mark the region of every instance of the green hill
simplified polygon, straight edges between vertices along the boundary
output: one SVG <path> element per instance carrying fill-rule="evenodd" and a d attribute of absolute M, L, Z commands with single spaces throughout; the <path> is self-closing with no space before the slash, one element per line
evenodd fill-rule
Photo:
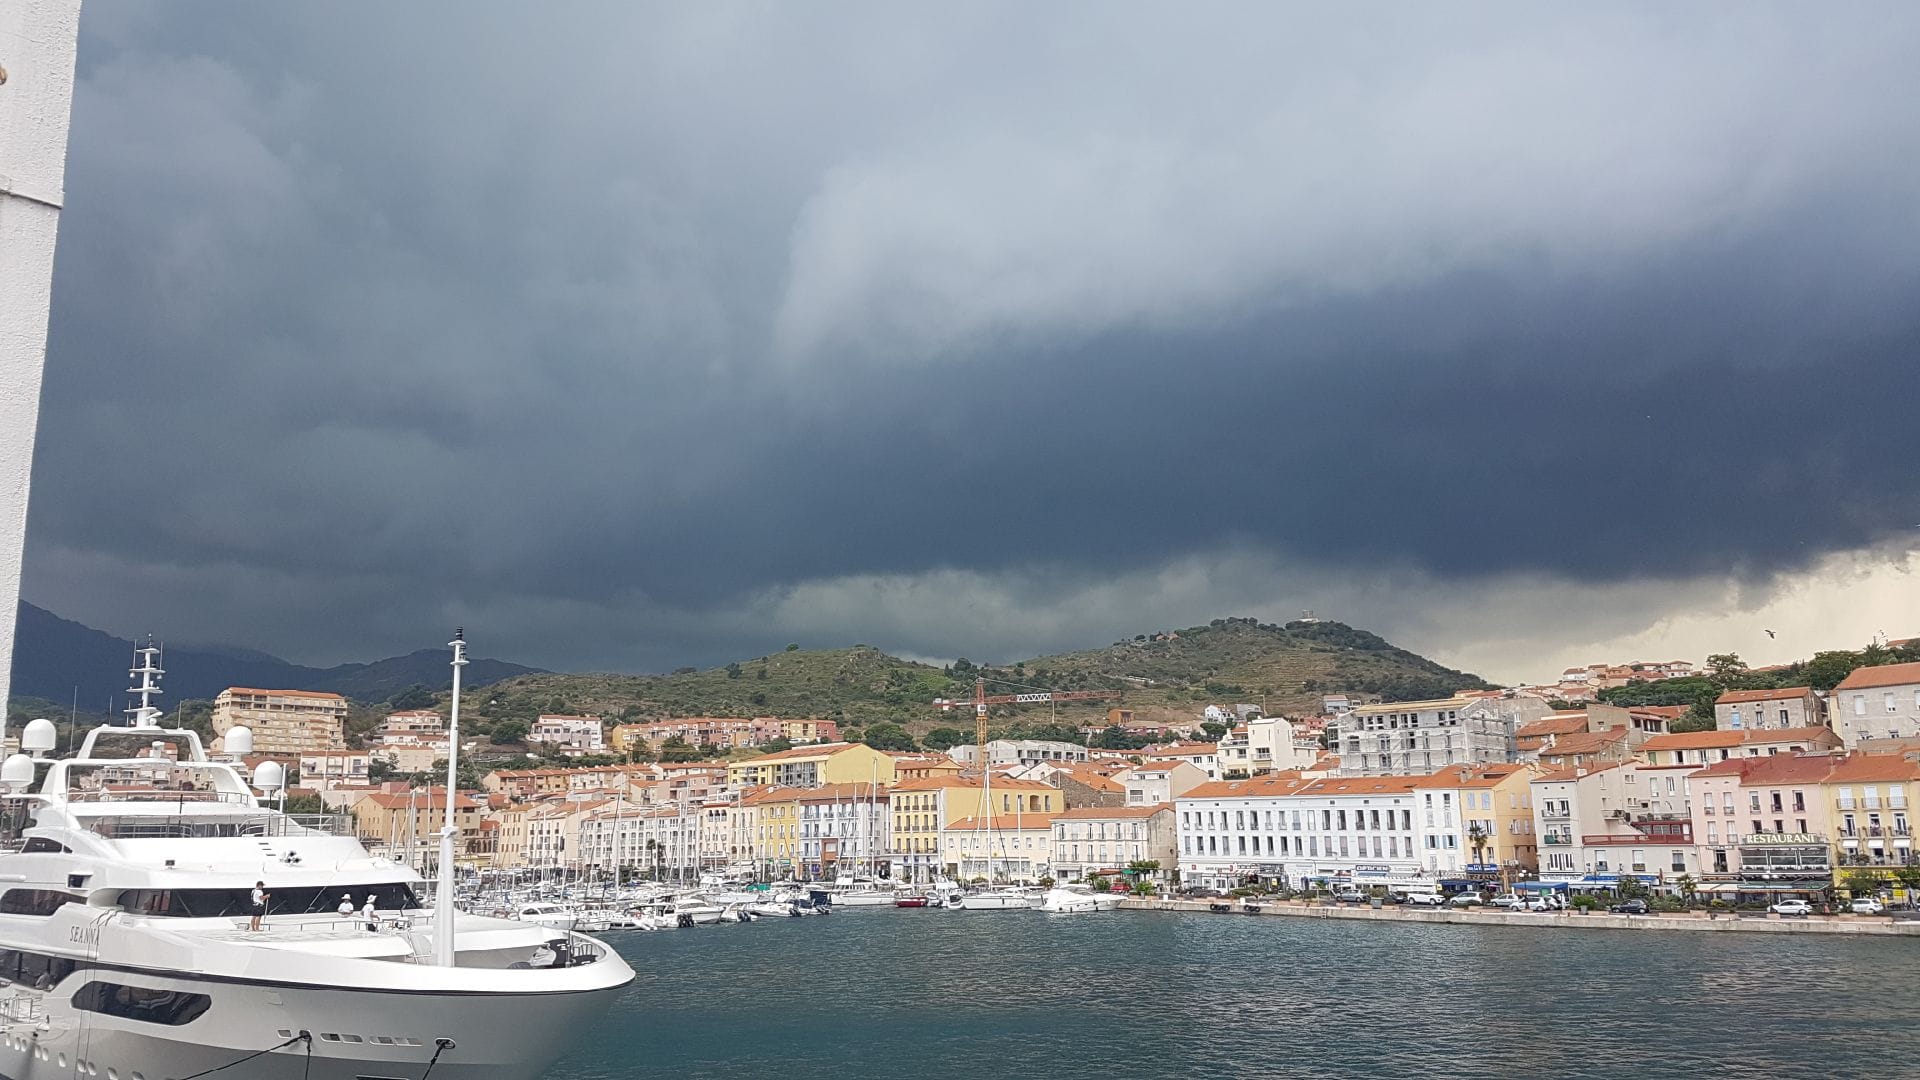
<path fill-rule="evenodd" d="M 725 667 L 663 675 L 533 674 L 506 679 L 466 698 L 463 704 L 481 725 L 507 720 L 531 721 L 539 712 L 592 713 L 620 722 L 693 715 L 828 717 L 849 726 L 899 722 L 919 734 L 938 726 L 965 726 L 965 713 L 944 714 L 930 705 L 934 697 L 969 698 L 976 675 L 990 679 L 990 692 L 1007 693 L 1022 687 L 1113 691 L 1116 697 L 1098 701 L 996 708 L 997 727 L 1014 728 L 1089 722 L 1118 704 L 1145 718 L 1191 719 L 1206 703 L 1262 703 L 1270 712 L 1317 713 L 1322 693 L 1361 692 L 1396 701 L 1447 695 L 1455 690 L 1489 685 L 1476 676 L 1450 669 L 1370 634 L 1335 622 L 1299 622 L 1278 626 L 1247 619 L 1224 619 L 1177 631 L 1142 635 L 1102 648 L 1031 659 L 1008 665 L 977 666 L 964 659 L 945 669 L 900 659 L 864 645 L 835 650 L 794 650 L 743 660 Z"/>

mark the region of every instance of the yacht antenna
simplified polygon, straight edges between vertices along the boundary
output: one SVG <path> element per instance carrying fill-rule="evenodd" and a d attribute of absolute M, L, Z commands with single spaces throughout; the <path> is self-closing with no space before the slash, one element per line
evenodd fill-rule
<path fill-rule="evenodd" d="M 162 693 L 157 682 L 165 672 L 159 665 L 161 650 L 149 635 L 145 646 L 135 649 L 136 664 L 129 672 L 130 679 L 139 679 L 138 683 L 128 689 L 129 695 L 138 695 L 139 704 L 124 710 L 130 715 L 130 727 L 146 729 L 157 728 L 159 718 L 164 712 L 152 703 L 152 698 Z"/>
<path fill-rule="evenodd" d="M 457 628 L 449 645 L 452 650 L 452 686 L 448 739 L 446 816 L 440 839 L 435 919 L 433 923 L 435 963 L 440 966 L 454 966 L 454 842 L 458 832 L 455 815 L 457 767 L 459 707 L 462 669 L 467 663 L 463 628 Z"/>

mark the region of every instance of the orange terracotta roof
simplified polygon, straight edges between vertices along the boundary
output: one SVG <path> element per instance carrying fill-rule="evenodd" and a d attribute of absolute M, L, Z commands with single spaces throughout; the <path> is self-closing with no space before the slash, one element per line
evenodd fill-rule
<path fill-rule="evenodd" d="M 1852 672 L 1837 686 L 1836 690 L 1866 689 L 1911 684 L 1920 684 L 1920 662 L 1905 663 L 1859 668 Z"/>
<path fill-rule="evenodd" d="M 1614 749 L 1626 739 L 1628 728 L 1610 728 L 1595 732 L 1579 732 L 1558 736 L 1551 745 L 1542 749 L 1543 756 L 1562 756 L 1575 754 L 1600 753 Z"/>
<path fill-rule="evenodd" d="M 336 693 L 275 689 L 262 689 L 242 687 L 229 687 L 223 693 L 232 694 L 263 695 L 328 699 L 344 702 L 344 697 Z"/>
<path fill-rule="evenodd" d="M 1693 749 L 1726 748 L 1740 745 L 1743 740 L 1743 731 L 1711 729 L 1702 731 L 1675 733 L 1664 733 L 1650 737 L 1640 746 L 1641 752 L 1679 751 Z"/>
<path fill-rule="evenodd" d="M 1872 782 L 1881 781 L 1896 782 L 1920 779 L 1920 763 L 1915 763 L 1901 754 L 1881 754 L 1856 752 L 1838 760 L 1828 778 L 1828 782 Z"/>
<path fill-rule="evenodd" d="M 819 756 L 830 756 L 844 751 L 856 745 L 865 745 L 843 742 L 837 743 L 811 744 L 772 753 L 749 759 L 734 764 L 745 765 Z"/>
<path fill-rule="evenodd" d="M 960 818 L 944 830 L 949 837 L 955 833 L 978 830 L 990 830 L 1004 832 L 1027 830 L 1046 830 L 1051 828 L 1051 822 L 1059 815 L 1038 811 L 1016 815 L 1010 814 L 996 815 L 988 821 L 975 817 Z"/>
<path fill-rule="evenodd" d="M 1056 816 L 1055 820 L 1086 820 L 1123 818 L 1138 819 L 1148 818 L 1163 812 L 1172 813 L 1174 808 L 1171 804 L 1162 803 L 1149 806 L 1105 807 L 1088 807 L 1067 809 Z"/>
<path fill-rule="evenodd" d="M 1587 729 L 1587 713 L 1579 712 L 1545 717 L 1519 726 L 1515 733 L 1517 738 L 1535 738 L 1550 735 L 1563 735 L 1577 733 L 1584 733 Z"/>
<path fill-rule="evenodd" d="M 1810 687 L 1801 686 L 1787 688 L 1726 691 L 1716 699 L 1715 704 L 1735 704 L 1771 700 L 1788 700 L 1802 698 L 1811 694 Z"/>

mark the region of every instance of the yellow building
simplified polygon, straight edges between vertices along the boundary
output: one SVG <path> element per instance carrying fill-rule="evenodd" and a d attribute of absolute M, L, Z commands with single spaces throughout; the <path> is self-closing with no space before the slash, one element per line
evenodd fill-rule
<path fill-rule="evenodd" d="M 747 857 L 761 873 L 770 878 L 794 876 L 799 866 L 801 801 L 808 791 L 800 788 L 774 786 L 747 795 L 740 801 L 750 844 Z"/>
<path fill-rule="evenodd" d="M 940 858 L 944 871 L 955 880 L 986 879 L 993 882 L 1012 881 L 1032 882 L 1051 875 L 1052 822 L 1054 815 L 1008 814 L 991 817 L 965 817 L 957 820 L 942 834 Z"/>
<path fill-rule="evenodd" d="M 1915 865 L 1912 819 L 1913 798 L 1920 795 L 1920 765 L 1899 754 L 1872 754 L 1855 752 L 1836 760 L 1822 785 L 1832 832 L 1835 885 L 1852 892 L 1848 881 L 1872 876 L 1880 881 L 1878 888 L 1894 892 L 1896 901 L 1913 899 L 1894 877 L 1896 870 Z"/>
<path fill-rule="evenodd" d="M 736 788 L 755 785 L 811 788 L 837 783 L 890 785 L 897 779 L 893 756 L 861 743 L 830 743 L 798 747 L 733 763 L 728 766 L 728 782 Z"/>
<path fill-rule="evenodd" d="M 1034 781 L 994 778 L 989 795 L 978 777 L 963 777 L 945 772 L 901 781 L 892 787 L 893 861 L 896 876 L 915 882 L 930 881 L 944 870 L 942 837 L 959 820 L 986 814 L 989 800 L 995 816 L 1032 818 L 1043 825 L 1066 808 L 1062 790 Z"/>
<path fill-rule="evenodd" d="M 210 720 L 215 733 L 223 738 L 233 726 L 247 726 L 253 734 L 253 752 L 257 754 L 295 754 L 343 748 L 344 723 L 348 714 L 348 702 L 339 694 L 293 690 L 271 690 L 229 686 L 216 697 Z"/>
<path fill-rule="evenodd" d="M 1504 870 L 1531 872 L 1538 869 L 1538 852 L 1531 801 L 1531 783 L 1542 773 L 1530 765 L 1453 766 L 1413 780 L 1418 813 L 1423 817 L 1423 831 L 1437 846 L 1417 853 L 1427 871 L 1491 874 Z"/>

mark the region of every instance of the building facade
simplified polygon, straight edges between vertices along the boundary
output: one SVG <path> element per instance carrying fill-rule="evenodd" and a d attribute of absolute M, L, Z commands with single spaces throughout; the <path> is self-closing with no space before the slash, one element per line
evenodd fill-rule
<path fill-rule="evenodd" d="M 1160 884 L 1170 883 L 1177 876 L 1177 843 L 1176 812 L 1171 802 L 1153 805 L 1069 809 L 1053 819 L 1050 861 L 1054 875 L 1061 879 L 1080 879 L 1094 874 L 1122 872 L 1142 864 L 1155 864 L 1139 876 Z"/>
<path fill-rule="evenodd" d="M 1855 749 L 1868 740 L 1910 738 L 1920 734 L 1920 661 L 1856 669 L 1837 685 L 1830 698 L 1831 722 L 1847 749 Z"/>
<path fill-rule="evenodd" d="M 253 734 L 253 752 L 261 754 L 293 754 L 344 748 L 344 725 L 349 709 L 346 699 L 339 694 L 304 691 L 228 687 L 215 700 L 211 720 L 214 731 L 223 739 L 232 726 L 247 726 Z"/>
<path fill-rule="evenodd" d="M 1714 704 L 1716 725 L 1719 730 L 1736 731 L 1750 729 L 1800 729 L 1825 726 L 1825 714 L 1822 701 L 1809 686 L 1762 690 L 1731 690 L 1721 694 Z"/>

